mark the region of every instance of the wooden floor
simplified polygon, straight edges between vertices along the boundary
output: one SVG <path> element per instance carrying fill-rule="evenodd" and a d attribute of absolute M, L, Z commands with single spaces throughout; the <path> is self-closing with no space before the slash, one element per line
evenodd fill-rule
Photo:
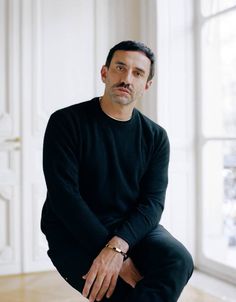
<path fill-rule="evenodd" d="M 89 300 L 84 298 L 76 291 L 67 284 L 60 276 L 57 272 L 48 272 L 44 273 L 38 273 L 14 276 L 0 277 L 0 301 L 3 302 L 73 302 L 84 302 Z M 187 286 L 184 291 L 178 302 L 227 302 L 226 300 L 221 300 L 209 295 L 194 288 L 190 286 Z"/>

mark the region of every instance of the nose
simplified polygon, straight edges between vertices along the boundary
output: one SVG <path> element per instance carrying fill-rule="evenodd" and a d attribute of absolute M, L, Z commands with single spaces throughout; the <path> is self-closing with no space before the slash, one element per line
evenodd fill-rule
<path fill-rule="evenodd" d="M 132 83 L 132 72 L 128 70 L 123 74 L 122 79 L 122 81 L 127 85 L 133 84 Z"/>

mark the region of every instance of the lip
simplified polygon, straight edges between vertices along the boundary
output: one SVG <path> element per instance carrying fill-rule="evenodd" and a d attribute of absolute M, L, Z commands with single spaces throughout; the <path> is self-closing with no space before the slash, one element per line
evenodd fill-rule
<path fill-rule="evenodd" d="M 117 87 L 116 89 L 121 92 L 123 93 L 130 94 L 130 91 L 128 89 L 121 87 Z"/>

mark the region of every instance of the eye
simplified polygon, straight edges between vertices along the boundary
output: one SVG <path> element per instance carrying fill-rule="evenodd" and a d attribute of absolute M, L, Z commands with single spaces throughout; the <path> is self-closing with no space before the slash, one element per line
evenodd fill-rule
<path fill-rule="evenodd" d="M 117 65 L 116 68 L 118 71 L 121 71 L 125 68 L 123 66 L 119 65 Z"/>
<path fill-rule="evenodd" d="M 135 76 L 138 77 L 142 77 L 143 75 L 144 74 L 138 71 L 135 71 Z"/>

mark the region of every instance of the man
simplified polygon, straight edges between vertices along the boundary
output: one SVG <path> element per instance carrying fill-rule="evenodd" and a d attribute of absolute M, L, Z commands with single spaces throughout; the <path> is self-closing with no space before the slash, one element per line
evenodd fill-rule
<path fill-rule="evenodd" d="M 61 109 L 53 113 L 49 120 L 44 138 L 43 167 L 48 191 L 42 214 L 41 227 L 46 236 L 49 246 L 48 254 L 57 269 L 67 282 L 83 294 L 89 301 L 138 302 L 173 302 L 177 300 L 183 288 L 191 276 L 193 269 L 192 259 L 188 251 L 159 224 L 163 208 L 168 179 L 169 145 L 167 134 L 163 128 L 146 117 L 135 108 L 137 101 L 141 100 L 145 91 L 151 86 L 154 70 L 155 59 L 151 50 L 142 43 L 133 41 L 124 41 L 111 48 L 105 64 L 101 70 L 101 76 L 106 88 L 102 97 Z"/>

